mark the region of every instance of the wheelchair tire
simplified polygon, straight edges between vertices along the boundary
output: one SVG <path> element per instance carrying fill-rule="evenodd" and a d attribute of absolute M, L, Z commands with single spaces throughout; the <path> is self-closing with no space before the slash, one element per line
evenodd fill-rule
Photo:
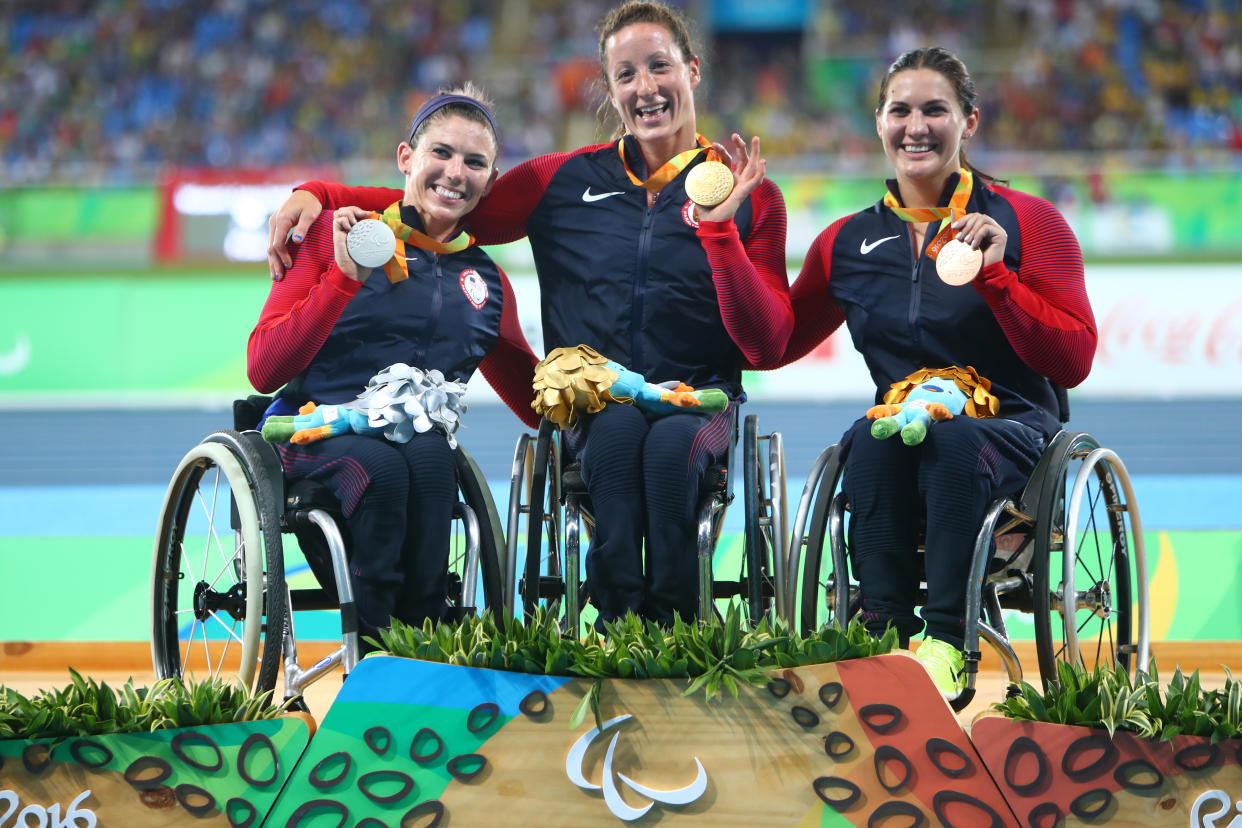
<path fill-rule="evenodd" d="M 752 414 L 745 418 L 743 428 L 744 519 L 744 559 L 745 571 L 743 599 L 747 616 L 752 625 L 758 624 L 779 601 L 774 601 L 776 580 L 773 568 L 774 556 L 785 552 L 779 539 L 775 537 L 773 507 L 762 472 L 766 465 L 761 462 L 758 429 L 758 416 Z"/>
<path fill-rule="evenodd" d="M 518 589 L 520 595 L 523 614 L 530 615 L 542 603 L 550 614 L 559 614 L 564 597 L 564 580 L 562 574 L 560 540 L 560 468 L 555 424 L 546 420 L 541 423 L 538 435 L 532 450 L 533 458 L 529 466 L 529 486 L 525 491 L 528 497 L 527 512 L 525 565 Z M 559 590 L 555 583 L 560 580 Z"/>
<path fill-rule="evenodd" d="M 818 479 L 807 483 L 814 493 L 813 505 L 807 517 L 805 536 L 801 527 L 795 527 L 794 544 L 806 543 L 801 556 L 800 627 L 803 634 L 813 633 L 825 623 L 844 623 L 849 619 L 841 617 L 841 613 L 831 543 L 825 556 L 825 543 L 829 538 L 829 514 L 843 470 L 843 456 L 840 444 L 834 444 L 825 449 L 815 466 L 821 467 Z M 848 571 L 843 586 L 848 600 Z M 791 569 L 797 565 L 791 556 Z"/>
<path fill-rule="evenodd" d="M 211 434 L 183 456 L 170 482 L 160 514 L 152 570 L 152 656 L 156 678 L 187 677 L 232 679 L 256 692 L 274 690 L 288 621 L 280 515 L 276 496 L 264 473 L 264 462 L 244 435 L 232 430 Z"/>
<path fill-rule="evenodd" d="M 497 623 L 503 626 L 513 614 L 512 597 L 505 591 L 502 552 L 505 548 L 505 538 L 500 518 L 485 477 L 471 455 L 459 444 L 454 452 L 457 470 L 458 487 L 464 503 L 473 510 L 479 525 L 479 560 L 478 575 L 482 582 L 483 608 L 490 610 Z M 450 573 L 461 570 L 450 557 Z M 473 601 L 472 596 L 463 596 L 463 602 Z"/>
<path fill-rule="evenodd" d="M 1089 433 L 1060 434 L 1037 497 L 1035 553 L 1032 563 L 1034 621 L 1040 672 L 1045 686 L 1057 680 L 1057 661 L 1069 661 L 1089 668 L 1121 666 L 1128 671 L 1146 668 L 1147 631 L 1138 626 L 1146 621 L 1146 590 L 1141 531 L 1135 532 L 1132 555 L 1129 523 L 1137 521 L 1136 506 L 1121 496 L 1133 497 L 1122 466 L 1120 480 L 1111 460 L 1095 456 L 1100 444 Z M 1074 600 L 1066 601 L 1066 572 L 1070 573 Z M 1137 599 L 1142 607 L 1137 620 L 1133 611 Z"/>

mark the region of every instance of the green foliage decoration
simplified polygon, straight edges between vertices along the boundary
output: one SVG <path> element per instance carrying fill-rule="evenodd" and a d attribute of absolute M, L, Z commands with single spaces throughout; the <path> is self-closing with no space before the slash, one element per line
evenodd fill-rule
<path fill-rule="evenodd" d="M 147 687 L 135 687 L 132 678 L 118 689 L 86 678 L 70 668 L 71 682 L 63 688 L 42 690 L 30 699 L 10 688 L 0 686 L 0 739 L 65 739 L 70 737 L 141 732 L 274 718 L 286 710 L 271 703 L 271 691 L 255 694 L 219 678 L 198 682 L 164 678 Z"/>
<path fill-rule="evenodd" d="M 630 615 L 615 622 L 604 622 L 604 634 L 591 634 L 581 640 L 563 635 L 557 619 L 540 608 L 525 619 L 513 619 L 502 629 L 488 611 L 457 623 L 425 624 L 414 628 L 397 620 L 372 643 L 392 655 L 463 666 L 480 667 L 535 674 L 593 678 L 598 681 L 574 713 L 574 724 L 580 723 L 589 707 L 599 722 L 599 681 L 607 678 L 686 679 L 685 696 L 703 691 L 708 702 L 725 691 L 736 698 L 741 684 L 765 685 L 770 670 L 851 659 L 891 652 L 897 645 L 897 633 L 891 629 L 877 639 L 856 620 L 843 630 L 828 624 L 806 638 L 786 628 L 782 622 L 764 619 L 752 627 L 735 601 L 722 617 L 699 623 L 676 619 L 670 628 Z"/>
<path fill-rule="evenodd" d="M 1132 676 L 1121 667 L 1097 666 L 1091 669 L 1061 661 L 1058 665 L 1058 680 L 1042 693 L 1026 682 L 1021 682 L 1019 695 L 993 705 L 993 709 L 1014 720 L 1056 723 L 1106 729 L 1111 737 L 1117 730 L 1131 732 L 1145 739 L 1168 741 L 1179 735 L 1206 737 L 1215 743 L 1242 735 L 1242 686 L 1226 668 L 1226 682 L 1222 689 L 1205 690 L 1201 685 L 1198 670 L 1188 676 L 1176 669 L 1166 688 L 1162 689 L 1156 665 L 1152 662 L 1147 672 L 1138 671 Z"/>

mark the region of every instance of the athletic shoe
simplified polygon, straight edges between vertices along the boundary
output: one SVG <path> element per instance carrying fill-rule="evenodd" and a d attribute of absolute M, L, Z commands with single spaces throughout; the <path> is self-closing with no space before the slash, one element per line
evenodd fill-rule
<path fill-rule="evenodd" d="M 965 686 L 964 653 L 952 645 L 936 638 L 924 637 L 916 652 L 916 657 L 928 672 L 937 688 L 947 700 L 959 696 Z"/>

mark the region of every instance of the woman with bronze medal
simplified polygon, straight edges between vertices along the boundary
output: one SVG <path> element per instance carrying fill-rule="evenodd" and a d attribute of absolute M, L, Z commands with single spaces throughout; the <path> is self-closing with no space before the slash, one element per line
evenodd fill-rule
<path fill-rule="evenodd" d="M 702 71 L 683 18 L 660 2 L 627 2 L 611 11 L 600 26 L 599 57 L 609 106 L 620 116 L 624 134 L 614 141 L 534 158 L 505 173 L 467 223 L 483 244 L 529 238 L 540 280 L 544 349 L 585 345 L 654 382 L 679 380 L 696 388 L 722 388 L 735 403 L 742 399 L 741 368 L 777 359 L 792 327 L 784 257 L 786 220 L 783 197 L 765 174 L 757 137 L 749 145 L 735 134 L 729 147 L 710 143 L 696 132 L 694 94 Z M 609 405 L 565 433 L 566 443 L 581 461 L 596 520 L 587 566 L 588 590 L 601 620 L 617 619 L 630 611 L 663 624 L 695 615 L 698 595 L 694 507 L 706 467 L 729 451 L 731 410 L 710 416 L 689 411 L 651 419 L 632 406 Z M 281 269 L 286 231 L 298 234 L 320 205 L 358 204 L 372 209 L 391 200 L 391 191 L 311 182 L 273 218 L 271 259 L 274 275 Z"/>
<path fill-rule="evenodd" d="M 319 216 L 310 226 L 290 270 L 273 286 L 248 343 L 248 376 L 259 392 L 278 392 L 265 417 L 264 438 L 276 439 L 287 481 L 311 478 L 326 484 L 340 499 L 350 542 L 350 574 L 363 635 L 374 635 L 394 617 L 415 626 L 444 615 L 452 509 L 457 497 L 452 431 L 404 420 L 414 427 L 387 437 L 335 432 L 372 379 L 397 374 L 421 378 L 405 385 L 404 410 L 411 413 L 414 399 L 428 411 L 445 397 L 445 382 L 465 383 L 478 367 L 495 390 L 528 425 L 538 424 L 528 404 L 535 359 L 522 333 L 511 288 L 505 275 L 461 228 L 461 221 L 494 183 L 499 142 L 489 106 L 472 86 L 434 96 L 415 116 L 408 139 L 398 145 L 397 160 L 406 182 L 376 214 L 350 206 Z M 309 402 L 315 403 L 324 428 L 271 433 Z M 353 227 L 372 230 L 370 250 L 359 249 Z"/>
<path fill-rule="evenodd" d="M 925 369 L 950 369 L 989 390 L 998 405 L 936 422 L 914 446 L 901 439 L 878 439 L 871 419 L 861 418 L 842 439 L 848 454 L 842 485 L 851 506 L 851 561 L 861 586 L 864 620 L 874 632 L 894 624 L 903 641 L 926 629 L 917 654 L 946 698 L 957 696 L 963 686 L 963 616 L 973 542 L 992 499 L 1019 493 L 1060 421 L 1056 386 L 1073 387 L 1088 375 L 1096 345 L 1096 326 L 1086 292 L 1080 247 L 1060 213 L 1045 200 L 1012 189 L 968 164 L 963 146 L 981 123 L 975 87 L 966 67 L 956 56 L 940 48 L 921 48 L 902 54 L 884 76 L 875 113 L 876 130 L 895 174 L 880 202 L 831 224 L 814 242 L 791 292 L 796 328 L 780 365 L 805 355 L 844 321 L 876 384 L 876 403 Z M 919 619 L 913 612 L 919 585 L 916 540 L 922 516 L 926 516 L 924 565 L 928 595 Z"/>

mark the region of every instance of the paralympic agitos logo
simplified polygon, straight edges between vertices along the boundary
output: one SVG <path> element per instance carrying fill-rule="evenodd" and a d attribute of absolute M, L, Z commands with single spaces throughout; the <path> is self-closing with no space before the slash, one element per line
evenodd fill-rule
<path fill-rule="evenodd" d="M 605 754 L 601 784 L 589 782 L 584 773 L 584 757 L 592 744 L 604 731 L 632 717 L 630 713 L 606 720 L 602 726 L 593 728 L 581 736 L 570 749 L 566 757 L 565 768 L 568 779 L 578 787 L 588 791 L 602 791 L 605 803 L 610 811 L 621 820 L 632 821 L 644 816 L 657 802 L 668 805 L 686 805 L 698 799 L 706 789 L 708 780 L 706 771 L 698 758 L 693 758 L 697 769 L 696 778 L 687 786 L 674 790 L 656 789 L 642 784 L 613 769 L 614 752 L 621 733 L 615 731 Z M 634 808 L 623 800 L 617 787 L 615 779 L 620 779 L 623 784 L 651 801 L 641 808 Z"/>

